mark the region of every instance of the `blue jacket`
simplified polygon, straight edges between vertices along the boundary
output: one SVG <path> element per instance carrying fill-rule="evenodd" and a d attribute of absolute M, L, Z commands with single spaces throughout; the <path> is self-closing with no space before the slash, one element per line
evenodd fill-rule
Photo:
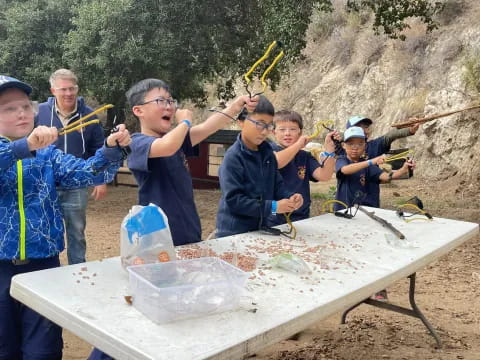
<path fill-rule="evenodd" d="M 13 141 L 0 136 L 0 260 L 39 258 L 46 258 L 59 254 L 64 248 L 64 228 L 61 210 L 56 190 L 56 185 L 65 188 L 76 188 L 103 184 L 111 181 L 123 160 L 121 152 L 118 148 L 101 148 L 92 158 L 85 160 L 66 154 L 52 146 L 32 152 L 29 151 L 27 142 L 25 138 Z"/>
<path fill-rule="evenodd" d="M 83 128 L 83 132 L 75 131 L 59 137 L 54 145 L 65 153 L 71 154 L 78 158 L 87 159 L 94 155 L 97 150 L 103 146 L 104 138 L 103 127 L 99 124 L 93 124 Z M 39 105 L 39 112 L 35 118 L 35 126 L 41 125 L 60 128 L 64 127 L 56 112 L 55 101 L 55 97 L 49 97 L 47 101 Z M 69 123 L 73 122 L 94 111 L 86 105 L 83 97 L 77 97 L 77 114 L 79 115 L 72 119 Z M 96 119 L 96 116 L 93 116 L 86 121 Z"/>
<path fill-rule="evenodd" d="M 268 142 L 264 141 L 259 147 L 258 151 L 249 150 L 241 140 L 241 133 L 237 140 L 227 151 L 219 171 L 219 177 L 222 194 L 217 215 L 217 237 L 220 237 L 257 230 L 261 227 L 266 225 L 266 219 L 271 213 L 272 200 L 280 200 L 289 197 L 294 193 L 285 189 L 282 178 L 278 170 L 278 165 L 273 150 Z"/>

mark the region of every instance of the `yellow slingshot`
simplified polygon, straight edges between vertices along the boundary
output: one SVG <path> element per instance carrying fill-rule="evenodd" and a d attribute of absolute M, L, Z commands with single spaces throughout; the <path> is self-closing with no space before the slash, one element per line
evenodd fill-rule
<path fill-rule="evenodd" d="M 385 162 L 391 162 L 397 160 L 403 159 L 407 160 L 409 159 L 408 155 L 413 155 L 413 150 L 409 150 L 387 157 L 385 160 Z"/>
<path fill-rule="evenodd" d="M 406 223 L 411 222 L 416 220 L 427 221 L 432 221 L 433 219 L 432 215 L 427 212 L 416 205 L 410 203 L 406 203 L 398 206 L 397 215 L 401 217 Z M 403 211 L 401 210 L 404 208 L 410 208 L 416 211 L 410 215 L 405 215 Z M 418 214 L 422 215 L 426 217 L 416 217 L 408 218 L 410 217 Z"/>
<path fill-rule="evenodd" d="M 327 130 L 332 131 L 331 127 L 334 126 L 335 122 L 332 120 L 322 120 L 320 121 L 319 121 L 314 124 L 315 132 L 311 135 L 308 138 L 311 140 L 319 136 L 322 132 L 322 131 L 326 129 Z"/>
<path fill-rule="evenodd" d="M 279 52 L 272 62 L 263 73 L 260 78 L 260 81 L 263 87 L 261 92 L 256 93 L 252 95 L 250 90 L 249 85 L 252 81 L 250 77 L 255 70 L 261 63 L 265 61 L 269 58 L 270 54 L 275 47 L 281 48 L 284 45 L 279 41 L 273 41 L 269 46 L 263 56 L 257 60 L 244 76 L 246 83 L 246 90 L 251 97 L 253 97 L 262 94 L 266 90 L 267 84 L 265 80 L 267 76 L 280 60 L 284 55 L 284 51 L 282 50 Z"/>
<path fill-rule="evenodd" d="M 288 225 L 289 225 L 289 230 L 287 231 L 283 231 L 282 234 L 283 235 L 293 239 L 296 239 L 297 232 L 296 228 L 293 224 L 290 218 L 292 212 L 288 213 L 285 213 L 284 215 Z"/>
<path fill-rule="evenodd" d="M 100 123 L 100 120 L 97 119 L 85 122 L 84 121 L 99 113 L 103 111 L 114 107 L 115 106 L 111 104 L 107 104 L 88 114 L 62 128 L 58 130 L 58 134 L 59 136 L 67 134 L 93 124 Z"/>

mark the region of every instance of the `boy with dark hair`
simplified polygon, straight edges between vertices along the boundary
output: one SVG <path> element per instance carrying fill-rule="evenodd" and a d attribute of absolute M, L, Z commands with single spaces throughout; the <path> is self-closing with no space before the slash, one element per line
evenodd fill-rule
<path fill-rule="evenodd" d="M 300 208 L 303 203 L 302 195 L 286 189 L 278 169 L 278 164 L 272 149 L 266 138 L 273 127 L 274 106 L 263 96 L 260 97 L 254 111 L 250 113 L 244 111 L 239 118 L 239 124 L 242 130 L 236 141 L 227 151 L 220 167 L 219 176 L 222 194 L 217 215 L 217 238 L 261 229 L 267 226 L 266 220 L 267 216 L 292 212 Z"/>
<path fill-rule="evenodd" d="M 34 128 L 34 108 L 28 97 L 33 89 L 28 85 L 14 78 L 0 75 L 0 315 L 0 359 L 40 359 L 50 360 L 61 359 L 63 345 L 61 328 L 47 319 L 13 299 L 9 293 L 11 278 L 17 274 L 60 266 L 59 254 L 64 248 L 64 229 L 61 209 L 55 185 L 70 188 L 92 186 L 106 183 L 112 180 L 122 161 L 122 152 L 117 146 L 117 140 L 121 146 L 127 146 L 130 142 L 130 135 L 122 124 L 118 132 L 109 136 L 103 147 L 96 152 L 94 156 L 86 160 L 69 155 L 51 146 L 59 137 L 57 128 L 42 126 Z"/>
<path fill-rule="evenodd" d="M 329 133 L 325 139 L 325 151 L 320 155 L 323 158 L 322 165 L 314 158 L 310 152 L 302 150 L 310 140 L 308 136 L 302 135 L 303 125 L 303 120 L 300 114 L 294 111 L 286 110 L 282 110 L 275 113 L 274 120 L 274 135 L 277 142 L 271 144 L 274 151 L 283 180 L 287 189 L 300 193 L 303 198 L 303 205 L 291 214 L 290 219 L 296 221 L 308 218 L 310 214 L 310 181 L 328 181 L 333 175 L 335 168 L 335 145 L 332 139 L 339 134 L 335 131 Z M 277 214 L 268 216 L 268 225 L 271 226 L 283 224 L 286 222 L 285 216 Z"/>
<path fill-rule="evenodd" d="M 192 112 L 188 110 L 177 110 L 177 101 L 172 98 L 170 90 L 167 84 L 160 80 L 154 79 L 145 79 L 134 85 L 126 94 L 128 102 L 132 108 L 133 114 L 139 119 L 141 127 L 141 133 L 132 134 L 132 152 L 128 160 L 128 165 L 135 177 L 139 185 L 139 205 L 146 205 L 153 203 L 161 207 L 167 215 L 172 235 L 173 241 L 176 246 L 201 241 L 201 231 L 200 220 L 194 202 L 192 180 L 187 167 L 186 156 L 197 154 L 194 146 L 213 133 L 229 124 L 230 118 L 236 116 L 242 109 L 245 104 L 249 107 L 255 106 L 257 101 L 246 96 L 239 97 L 221 113 L 215 113 L 204 122 L 192 127 Z M 171 130 L 174 115 L 177 121 L 177 127 Z"/>

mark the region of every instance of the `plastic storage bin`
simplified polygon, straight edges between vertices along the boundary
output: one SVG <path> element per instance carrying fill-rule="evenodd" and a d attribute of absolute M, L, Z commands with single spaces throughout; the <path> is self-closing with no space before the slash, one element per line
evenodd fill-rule
<path fill-rule="evenodd" d="M 129 285 L 134 307 L 154 322 L 163 323 L 235 309 L 239 304 L 239 300 L 244 290 L 248 274 L 243 271 L 216 257 L 204 257 L 204 258 L 131 266 L 127 268 L 129 275 Z"/>

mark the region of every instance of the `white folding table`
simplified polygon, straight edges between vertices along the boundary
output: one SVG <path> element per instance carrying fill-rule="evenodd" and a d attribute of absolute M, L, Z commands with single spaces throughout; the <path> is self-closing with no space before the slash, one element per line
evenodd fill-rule
<path fill-rule="evenodd" d="M 387 229 L 360 212 L 351 220 L 328 214 L 296 222 L 298 234 L 296 240 L 255 232 L 202 242 L 200 246 L 207 246 L 219 254 L 234 250 L 238 252 L 239 259 L 243 256 L 258 257 L 257 266 L 247 283 L 247 293 L 237 310 L 159 325 L 152 322 L 123 299 L 128 293 L 128 275 L 121 267 L 119 257 L 18 275 L 12 279 L 11 292 L 13 297 L 117 359 L 239 359 L 290 336 L 335 313 L 356 306 L 374 293 L 403 278 L 410 276 L 480 232 L 478 224 L 440 218 L 431 221 L 404 223 L 392 210 L 370 209 L 391 223 L 408 237 L 406 241 L 395 240 Z M 294 253 L 306 260 L 313 272 L 308 275 L 300 275 L 270 267 L 268 261 L 273 255 L 280 252 Z"/>

